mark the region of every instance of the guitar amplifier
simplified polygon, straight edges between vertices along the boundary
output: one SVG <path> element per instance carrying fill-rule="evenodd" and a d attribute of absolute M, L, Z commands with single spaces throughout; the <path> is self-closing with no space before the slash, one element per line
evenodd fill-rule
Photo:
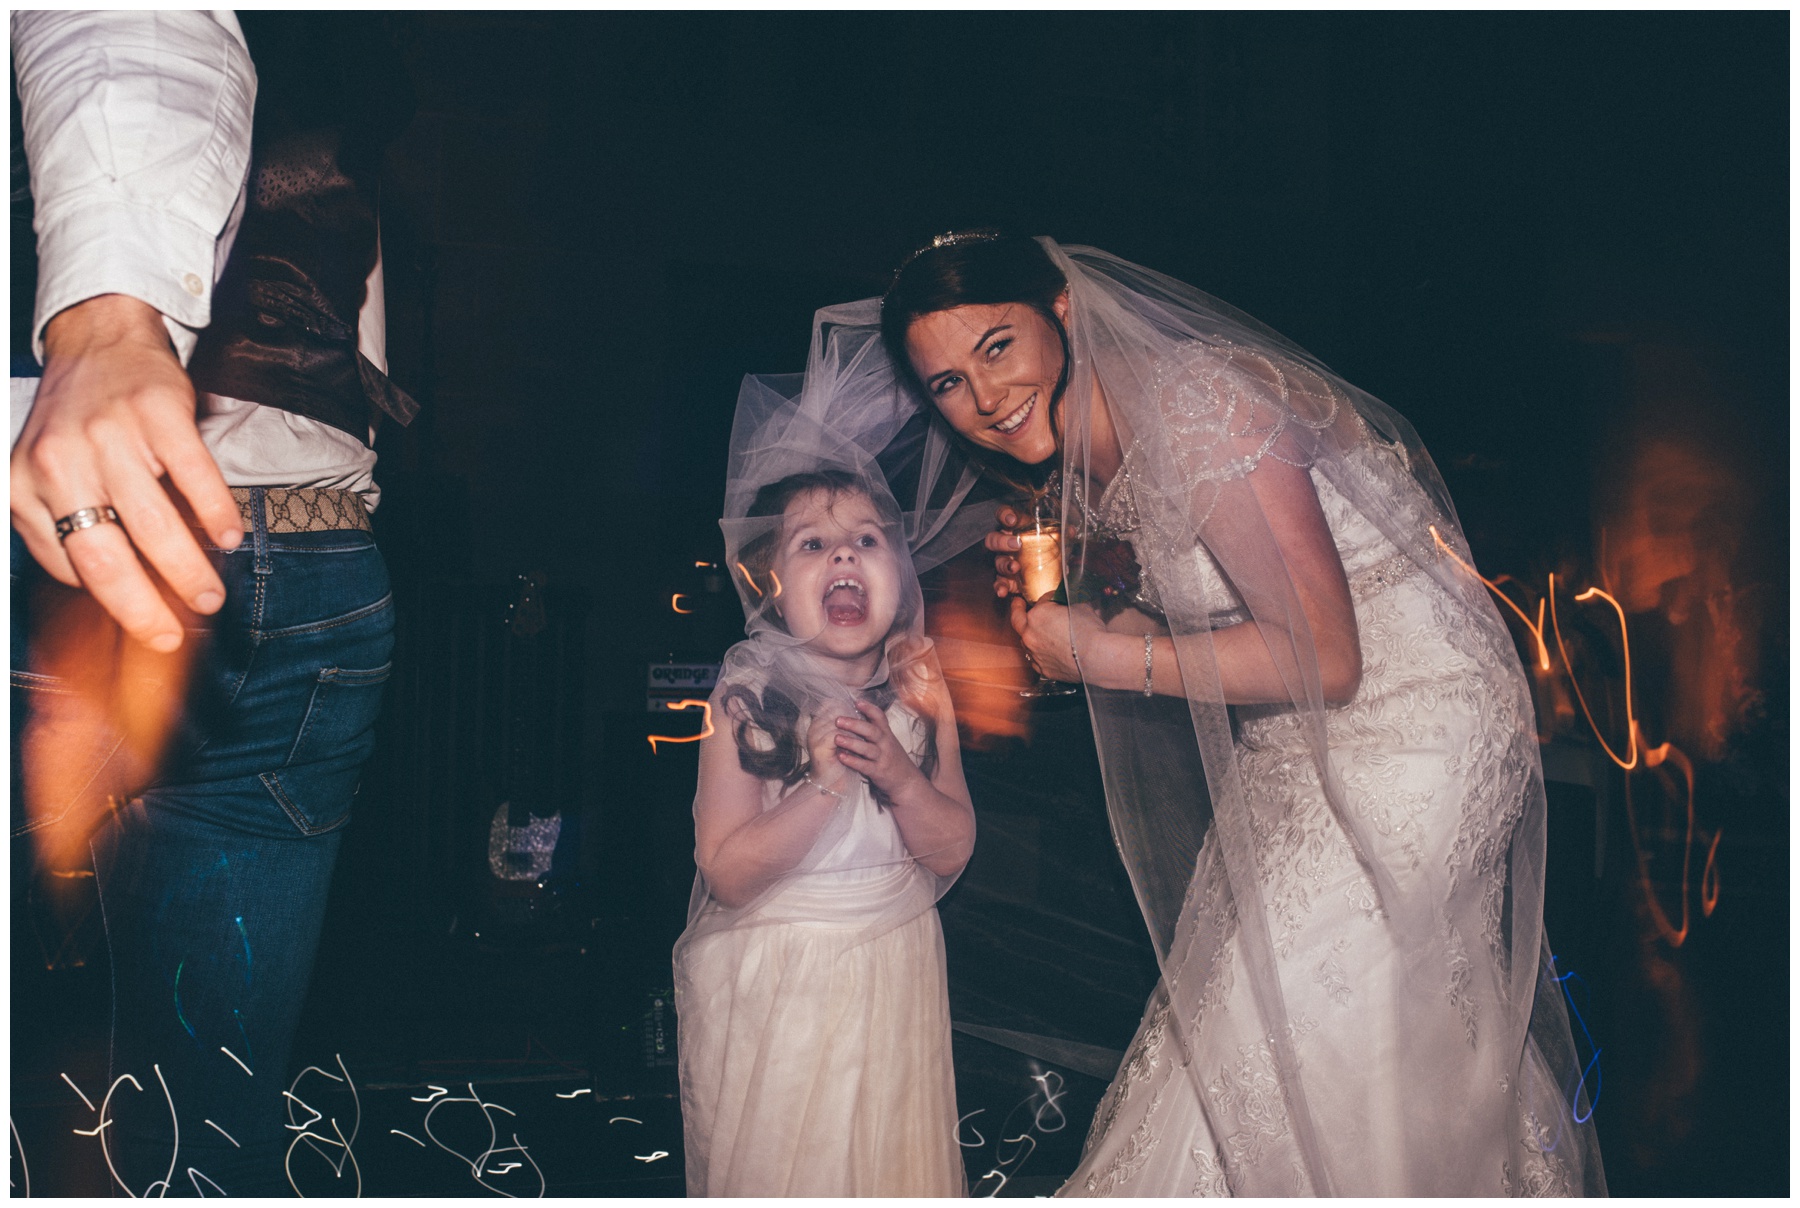
<path fill-rule="evenodd" d="M 587 594 L 576 587 L 533 585 L 538 606 L 522 608 L 520 585 L 436 583 L 396 584 L 396 651 L 376 741 L 342 857 L 363 892 L 380 897 L 376 905 L 433 927 L 486 901 L 500 882 L 531 888 L 556 866 L 570 864 L 577 829 L 596 807 L 588 729 Z M 515 631 L 521 616 L 532 633 Z"/>

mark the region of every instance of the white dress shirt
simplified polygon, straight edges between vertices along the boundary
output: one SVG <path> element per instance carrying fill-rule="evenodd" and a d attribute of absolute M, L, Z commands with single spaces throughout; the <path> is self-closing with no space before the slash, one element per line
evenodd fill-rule
<path fill-rule="evenodd" d="M 173 345 L 184 366 L 210 319 L 213 289 L 225 266 L 244 209 L 256 79 L 240 27 L 230 10 L 203 11 L 13 12 L 12 43 L 38 237 L 39 274 L 33 325 L 33 353 L 43 360 L 43 327 L 61 310 L 97 295 L 116 293 L 135 297 L 161 311 Z M 198 417 L 200 434 L 230 485 L 343 487 L 360 491 L 371 509 L 376 501 L 373 449 L 327 424 L 254 402 L 201 394 Z M 380 261 L 371 274 L 359 320 L 360 350 L 386 372 Z M 36 379 L 12 380 L 12 441 L 17 440 L 36 392 Z"/>

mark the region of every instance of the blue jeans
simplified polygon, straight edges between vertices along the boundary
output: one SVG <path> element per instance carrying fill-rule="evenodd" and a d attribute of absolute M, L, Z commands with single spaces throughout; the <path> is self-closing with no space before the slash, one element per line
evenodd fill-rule
<path fill-rule="evenodd" d="M 108 816 L 90 840 L 113 977 L 109 1153 L 119 1178 L 139 1196 L 172 1173 L 168 1194 L 248 1194 L 290 1194 L 282 1163 L 293 1138 L 286 1099 L 290 1049 L 307 989 L 335 858 L 373 737 L 393 644 L 393 610 L 385 564 L 368 534 L 355 531 L 272 535 L 258 530 L 236 551 L 210 551 L 227 590 L 225 608 L 188 639 L 200 644 L 169 757 L 152 785 Z M 27 675 L 28 699 L 55 686 Z"/>

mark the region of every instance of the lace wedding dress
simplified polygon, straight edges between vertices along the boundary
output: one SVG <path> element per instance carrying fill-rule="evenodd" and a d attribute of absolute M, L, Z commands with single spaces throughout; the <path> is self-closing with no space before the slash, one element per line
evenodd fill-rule
<path fill-rule="evenodd" d="M 1409 1011 L 1405 1031 L 1395 1028 L 1394 996 L 1411 993 L 1421 970 L 1384 924 L 1372 884 L 1328 806 L 1293 710 L 1238 707 L 1237 744 L 1293 1052 L 1305 1074 L 1313 1120 L 1338 1186 L 1371 1195 L 1438 1193 L 1570 1195 L 1580 1188 L 1544 1136 L 1561 1114 L 1561 1093 L 1535 1049 L 1528 1057 L 1535 1078 L 1518 1078 L 1501 1034 L 1484 1029 L 1478 1002 L 1467 993 L 1477 959 L 1490 967 L 1504 963 L 1501 860 L 1536 761 L 1529 701 L 1511 640 L 1498 623 L 1478 624 L 1319 474 L 1314 483 L 1348 577 L 1362 646 L 1365 673 L 1354 700 L 1325 714 L 1331 755 L 1350 804 L 1380 837 L 1377 858 L 1395 870 L 1402 893 L 1448 893 L 1441 905 L 1445 960 L 1433 971 L 1437 1000 Z M 1216 841 L 1205 842 L 1186 910 L 1205 916 L 1214 951 L 1175 954 L 1178 978 L 1202 978 L 1187 1018 L 1171 1019 L 1169 995 L 1160 990 L 1096 1116 L 1084 1158 L 1063 1195 L 1309 1194 L 1307 1175 L 1284 1152 L 1290 1129 L 1273 1049 L 1239 969 L 1235 920 Z M 1133 514 L 1128 469 L 1110 484 L 1092 517 L 1101 530 L 1143 542 Z M 1195 578 L 1207 588 L 1206 609 L 1222 620 L 1241 615 L 1242 604 L 1202 545 L 1187 552 Z M 1439 1101 L 1447 1117 L 1429 1145 L 1450 1148 L 1434 1159 L 1402 1127 L 1408 1102 Z M 1144 604 L 1157 605 L 1155 571 L 1146 571 Z M 1401 1072 L 1431 1069 L 1434 1085 L 1418 1085 Z M 1452 1157 L 1451 1183 L 1421 1176 L 1445 1169 L 1442 1156 Z M 1167 565 L 1168 551 L 1147 552 L 1146 566 Z M 1367 462 L 1382 456 L 1371 444 L 1351 457 Z M 1477 933 L 1464 935 L 1457 919 L 1479 918 Z M 1448 870 L 1439 890 L 1425 870 Z M 1187 1037 L 1185 1055 L 1170 1028 Z"/>

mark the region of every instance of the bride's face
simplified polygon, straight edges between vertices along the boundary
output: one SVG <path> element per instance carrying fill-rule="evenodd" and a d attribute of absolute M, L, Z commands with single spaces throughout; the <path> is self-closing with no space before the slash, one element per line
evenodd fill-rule
<path fill-rule="evenodd" d="M 1055 456 L 1058 442 L 1051 405 L 1063 369 L 1064 351 L 1058 333 L 1036 309 L 1023 303 L 964 306 L 920 316 L 908 329 L 906 343 L 909 357 L 930 398 L 954 429 L 973 443 L 1030 465 Z M 1068 306 L 1066 294 L 1053 305 L 1058 318 L 1066 322 Z"/>
<path fill-rule="evenodd" d="M 899 603 L 898 556 L 872 502 L 861 493 L 816 490 L 794 498 L 784 513 L 781 546 L 773 564 L 782 589 L 776 603 L 789 633 L 804 640 L 819 653 L 838 658 L 857 659 L 879 648 L 894 625 Z"/>

